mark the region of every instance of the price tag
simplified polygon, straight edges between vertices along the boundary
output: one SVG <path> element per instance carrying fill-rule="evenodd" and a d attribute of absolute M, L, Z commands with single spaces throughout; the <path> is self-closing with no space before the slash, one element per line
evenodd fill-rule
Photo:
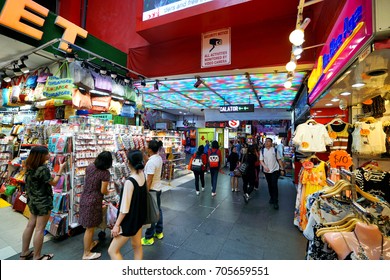
<path fill-rule="evenodd" d="M 345 169 L 349 169 L 352 164 L 352 157 L 344 150 L 335 150 L 337 151 L 333 151 L 330 153 L 329 160 L 330 166 L 333 168 L 339 168 L 341 167 Z"/>

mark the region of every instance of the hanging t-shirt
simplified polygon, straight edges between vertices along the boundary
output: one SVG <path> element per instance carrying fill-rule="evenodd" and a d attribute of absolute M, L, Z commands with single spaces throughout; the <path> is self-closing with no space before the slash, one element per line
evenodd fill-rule
<path fill-rule="evenodd" d="M 329 147 L 331 151 L 334 150 L 346 150 L 348 149 L 349 139 L 350 133 L 349 135 L 350 124 L 346 123 L 342 123 L 340 124 L 330 124 L 326 125 L 326 126 L 329 136 L 333 141 L 333 145 Z"/>
<path fill-rule="evenodd" d="M 387 152 L 386 151 L 386 147 L 385 145 L 386 135 L 383 129 L 381 120 L 373 123 L 357 122 L 355 124 L 355 128 L 352 134 L 353 139 L 352 146 L 352 152 L 354 153 L 368 155 L 375 155 Z"/>
<path fill-rule="evenodd" d="M 367 192 L 378 196 L 382 196 L 390 204 L 390 173 L 382 171 L 366 169 L 362 167 L 355 170 L 354 172 L 356 175 L 356 184 L 363 190 Z"/>
<path fill-rule="evenodd" d="M 300 152 L 326 152 L 326 145 L 332 145 L 332 140 L 329 135 L 324 125 L 318 123 L 314 124 L 310 123 L 304 123 L 299 125 L 298 124 L 293 140 L 293 144 L 297 146 L 297 150 Z"/>

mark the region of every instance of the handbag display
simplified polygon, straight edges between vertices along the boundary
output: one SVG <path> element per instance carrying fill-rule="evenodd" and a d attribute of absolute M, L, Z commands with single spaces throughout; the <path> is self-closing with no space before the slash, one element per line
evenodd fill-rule
<path fill-rule="evenodd" d="M 45 67 L 40 73 L 37 78 L 37 83 L 46 83 L 47 78 L 53 75 L 50 71 L 48 67 Z"/>
<path fill-rule="evenodd" d="M 61 69 L 65 66 L 66 70 L 66 78 L 60 78 L 55 75 L 56 76 L 51 76 L 47 78 L 44 89 L 43 94 L 45 97 L 53 99 L 60 99 L 71 100 L 72 98 L 72 90 L 74 87 L 73 79 L 70 77 L 68 63 L 65 61 L 60 67 L 57 72 L 60 73 Z"/>
<path fill-rule="evenodd" d="M 74 81 L 74 84 L 85 89 L 85 90 L 89 90 L 94 89 L 94 80 L 90 71 L 90 70 L 83 67 L 81 62 L 80 61 L 76 61 L 69 64 L 70 77 L 72 77 Z"/>
<path fill-rule="evenodd" d="M 100 90 L 106 92 L 111 92 L 112 90 L 112 81 L 111 77 L 101 75 L 95 72 L 91 71 L 91 73 L 94 79 L 94 85 L 95 89 Z"/>
<path fill-rule="evenodd" d="M 100 96 L 98 97 L 92 97 L 92 109 L 93 111 L 102 112 L 107 112 L 109 108 L 111 100 L 111 96 Z"/>
<path fill-rule="evenodd" d="M 89 92 L 82 93 L 79 89 L 75 88 L 73 89 L 72 98 L 72 102 L 73 108 L 79 109 L 88 110 L 92 108 L 92 104 L 91 97 Z"/>
<path fill-rule="evenodd" d="M 159 219 L 159 210 L 157 202 L 157 193 L 154 191 L 148 191 L 147 194 L 147 208 L 146 219 L 144 223 L 144 224 L 148 224 L 157 223 Z"/>

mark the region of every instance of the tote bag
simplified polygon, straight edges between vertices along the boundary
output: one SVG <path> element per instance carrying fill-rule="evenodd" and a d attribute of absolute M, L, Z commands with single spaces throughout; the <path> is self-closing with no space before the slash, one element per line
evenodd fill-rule
<path fill-rule="evenodd" d="M 57 72 L 59 74 L 62 68 L 65 66 L 66 70 L 66 78 L 60 78 L 55 75 L 56 76 L 49 76 L 46 81 L 43 93 L 44 96 L 48 98 L 54 99 L 58 99 L 71 100 L 72 98 L 72 90 L 74 87 L 73 80 L 70 76 L 69 71 L 68 62 L 65 61 L 60 67 Z"/>
<path fill-rule="evenodd" d="M 144 223 L 145 225 L 148 224 L 157 223 L 159 219 L 159 210 L 157 202 L 157 193 L 153 191 L 147 191 L 147 208 L 146 219 Z"/>

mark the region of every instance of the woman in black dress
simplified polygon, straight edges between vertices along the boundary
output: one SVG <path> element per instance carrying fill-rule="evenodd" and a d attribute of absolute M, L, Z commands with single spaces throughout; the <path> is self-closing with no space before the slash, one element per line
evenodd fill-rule
<path fill-rule="evenodd" d="M 142 260 L 143 256 L 143 251 L 141 242 L 142 230 L 142 226 L 146 219 L 147 191 L 146 179 L 143 170 L 144 169 L 143 156 L 142 152 L 138 150 L 133 150 L 128 152 L 128 159 L 131 175 L 125 182 L 121 195 L 119 206 L 119 211 L 117 220 L 111 232 L 113 239 L 108 250 L 111 259 L 118 260 L 122 260 L 123 258 L 120 250 L 131 237 L 131 242 L 134 252 L 134 260 Z"/>

